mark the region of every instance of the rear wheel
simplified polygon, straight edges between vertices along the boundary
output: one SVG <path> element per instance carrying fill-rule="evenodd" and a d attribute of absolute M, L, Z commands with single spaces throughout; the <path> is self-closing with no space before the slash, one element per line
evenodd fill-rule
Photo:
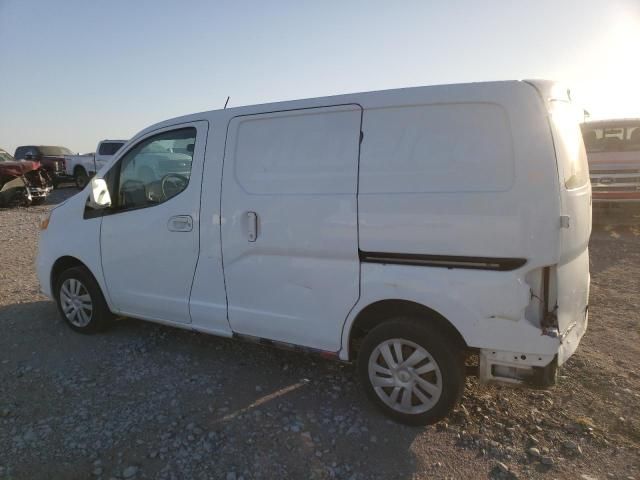
<path fill-rule="evenodd" d="M 89 180 L 89 177 L 85 169 L 81 167 L 77 167 L 74 172 L 74 180 L 77 188 L 81 189 L 82 191 L 87 184 Z"/>
<path fill-rule="evenodd" d="M 430 329 L 417 319 L 399 318 L 382 323 L 369 332 L 363 341 L 358 357 L 358 371 L 361 382 L 369 398 L 387 415 L 402 423 L 413 425 L 423 425 L 433 423 L 446 416 L 460 399 L 464 386 L 464 363 L 462 354 L 447 337 L 435 329 Z"/>
<path fill-rule="evenodd" d="M 55 294 L 59 312 L 67 324 L 74 330 L 81 333 L 93 333 L 106 329 L 113 317 L 105 301 L 99 286 L 89 271 L 83 267 L 72 267 L 61 273 L 55 281 Z"/>

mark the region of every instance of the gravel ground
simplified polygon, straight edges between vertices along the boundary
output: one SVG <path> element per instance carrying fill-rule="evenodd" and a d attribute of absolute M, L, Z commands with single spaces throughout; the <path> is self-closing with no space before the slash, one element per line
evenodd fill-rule
<path fill-rule="evenodd" d="M 303 355 L 132 320 L 120 320 L 109 332 L 94 336 L 76 335 L 59 320 L 54 304 L 39 294 L 34 266 L 39 219 L 53 204 L 76 192 L 71 188 L 54 191 L 47 206 L 0 210 L 0 327 L 0 479 L 116 478 L 202 479 L 305 478 L 330 479 L 451 478 L 640 479 L 640 369 L 640 226 L 615 227 L 602 222 L 591 238 L 592 284 L 590 327 L 577 353 L 562 371 L 558 386 L 549 391 L 525 391 L 503 387 L 482 387 L 470 378 L 461 407 L 446 421 L 427 428 L 411 428 L 391 423 L 373 409 L 358 388 L 352 366 Z"/>

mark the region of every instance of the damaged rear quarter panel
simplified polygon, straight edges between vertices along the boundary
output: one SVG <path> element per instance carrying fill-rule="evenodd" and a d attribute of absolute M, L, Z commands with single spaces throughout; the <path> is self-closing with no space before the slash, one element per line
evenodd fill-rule
<path fill-rule="evenodd" d="M 532 300 L 529 287 L 523 279 L 525 274 L 522 270 L 508 272 L 478 271 L 467 269 L 430 268 L 411 266 L 362 263 L 361 297 L 348 317 L 343 330 L 341 358 L 348 358 L 348 342 L 350 329 L 359 312 L 372 303 L 383 300 L 405 300 L 417 303 L 436 311 L 450 322 L 460 333 L 469 347 L 505 350 L 534 354 L 556 355 L 560 339 L 542 335 L 540 328 L 525 318 L 525 310 Z M 389 284 L 395 284 L 396 288 L 390 289 Z"/>

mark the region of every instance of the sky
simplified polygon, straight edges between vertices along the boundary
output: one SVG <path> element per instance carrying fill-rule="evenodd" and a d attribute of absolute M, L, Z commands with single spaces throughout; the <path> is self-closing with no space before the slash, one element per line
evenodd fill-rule
<path fill-rule="evenodd" d="M 100 138 L 127 139 L 150 124 L 172 117 L 222 107 L 228 95 L 232 106 L 410 86 L 511 79 L 548 78 L 567 83 L 575 101 L 595 118 L 640 117 L 640 0 L 538 0 L 532 1 L 326 0 L 318 1 L 170 0 L 0 0 L 0 147 L 12 153 L 21 144 L 49 144 L 66 146 L 76 152 L 92 152 Z"/>

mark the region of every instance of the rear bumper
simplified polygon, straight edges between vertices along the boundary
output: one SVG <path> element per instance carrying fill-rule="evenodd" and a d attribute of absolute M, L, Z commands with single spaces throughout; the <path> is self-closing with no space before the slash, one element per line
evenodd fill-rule
<path fill-rule="evenodd" d="M 584 320 L 576 322 L 569 326 L 559 339 L 561 343 L 558 352 L 558 365 L 563 365 L 575 352 L 580 342 L 586 331 L 588 324 L 588 307 L 584 313 Z"/>
<path fill-rule="evenodd" d="M 588 322 L 588 308 L 584 313 L 584 319 L 577 321 L 568 327 L 566 331 L 556 337 L 557 343 L 557 354 L 533 354 L 522 352 L 501 351 L 492 349 L 481 349 L 479 357 L 479 378 L 482 383 L 490 383 L 507 384 L 535 388 L 548 388 L 556 383 L 558 367 L 564 364 L 575 352 L 587 328 Z"/>
<path fill-rule="evenodd" d="M 482 383 L 494 383 L 536 387 L 546 387 L 554 385 L 558 363 L 556 355 L 535 355 L 519 352 L 500 351 L 489 349 L 481 349 L 479 357 L 479 378 Z"/>

